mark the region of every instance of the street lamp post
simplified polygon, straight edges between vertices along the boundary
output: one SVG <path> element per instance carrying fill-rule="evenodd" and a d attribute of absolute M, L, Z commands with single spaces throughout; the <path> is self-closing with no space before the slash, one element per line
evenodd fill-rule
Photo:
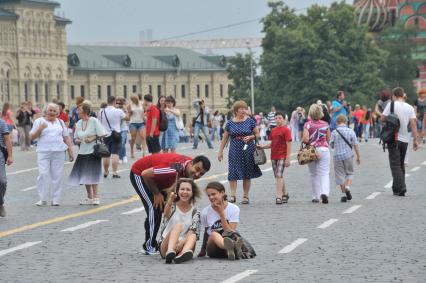
<path fill-rule="evenodd" d="M 250 74 L 251 86 L 251 111 L 253 115 L 255 114 L 255 110 L 254 93 L 254 80 L 253 67 L 252 50 L 251 52 L 250 42 L 247 42 L 250 58 L 250 70 L 251 76 Z"/>

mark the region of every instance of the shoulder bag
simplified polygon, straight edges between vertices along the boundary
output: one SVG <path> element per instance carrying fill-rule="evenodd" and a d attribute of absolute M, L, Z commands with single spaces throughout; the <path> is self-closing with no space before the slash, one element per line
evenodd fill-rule
<path fill-rule="evenodd" d="M 110 157 L 110 152 L 107 146 L 100 140 L 99 144 L 98 141 L 99 137 L 96 137 L 95 144 L 93 148 L 94 149 L 92 155 L 98 158 Z"/>
<path fill-rule="evenodd" d="M 266 163 L 267 162 L 267 158 L 265 152 L 263 148 L 259 148 L 255 147 L 255 151 L 253 153 L 254 160 L 254 164 L 258 165 L 262 165 Z M 257 137 L 255 135 L 255 145 L 259 145 Z"/>
<path fill-rule="evenodd" d="M 111 136 L 113 141 L 117 143 L 121 143 L 121 133 L 116 131 L 113 129 L 112 128 L 106 114 L 106 113 L 104 109 L 101 113 L 101 119 L 102 117 L 102 113 L 104 114 L 109 127 L 111 131 Z"/>
<path fill-rule="evenodd" d="M 297 158 L 298 162 L 300 165 L 304 165 L 309 163 L 313 161 L 317 161 L 319 159 L 318 157 L 318 153 L 315 147 L 311 145 L 307 144 L 306 144 L 302 142 L 301 147 L 298 152 L 297 154 Z"/>
<path fill-rule="evenodd" d="M 337 132 L 345 142 L 350 148 L 352 151 L 352 146 L 349 142 L 343 135 L 340 131 L 338 131 L 337 127 L 336 130 Z"/>

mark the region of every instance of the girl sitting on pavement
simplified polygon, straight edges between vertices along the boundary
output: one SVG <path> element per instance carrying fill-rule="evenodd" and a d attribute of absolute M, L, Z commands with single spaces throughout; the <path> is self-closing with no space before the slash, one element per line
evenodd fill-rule
<path fill-rule="evenodd" d="M 203 209 L 201 215 L 201 223 L 205 230 L 203 245 L 199 254 L 198 257 L 202 257 L 206 255 L 213 258 L 227 258 L 233 261 L 236 257 L 235 250 L 241 250 L 242 241 L 240 237 L 235 241 L 228 237 L 224 237 L 225 232 L 231 232 L 236 230 L 239 219 L 239 215 L 240 211 L 239 207 L 232 203 L 228 203 L 224 186 L 218 182 L 211 182 L 207 185 L 206 190 L 210 203 L 210 205 Z"/>
<path fill-rule="evenodd" d="M 175 191 L 170 192 L 169 197 L 164 209 L 162 226 L 160 236 L 160 255 L 164 258 L 166 263 L 170 263 L 174 260 L 175 263 L 181 263 L 192 259 L 197 239 L 199 238 L 200 226 L 200 212 L 194 207 L 195 199 L 200 197 L 200 192 L 198 187 L 192 179 L 182 178 L 177 182 Z"/>

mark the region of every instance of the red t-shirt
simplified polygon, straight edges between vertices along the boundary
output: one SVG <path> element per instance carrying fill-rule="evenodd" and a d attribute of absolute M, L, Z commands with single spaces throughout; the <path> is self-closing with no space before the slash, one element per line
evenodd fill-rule
<path fill-rule="evenodd" d="M 158 108 L 154 105 L 150 105 L 152 106 L 146 111 L 146 133 L 147 137 L 150 135 L 151 131 L 152 121 L 154 117 L 157 119 L 156 127 L 154 130 L 154 136 L 159 136 L 160 134 L 159 128 L 160 118 L 160 112 Z"/>
<path fill-rule="evenodd" d="M 67 121 L 68 123 L 69 119 L 68 115 L 64 112 L 60 112 L 60 115 L 59 113 L 58 118 L 62 120 L 62 121 L 66 123 Z"/>
<path fill-rule="evenodd" d="M 352 115 L 355 117 L 359 124 L 360 123 L 361 123 L 363 119 L 364 114 L 365 116 L 365 111 L 364 111 L 361 109 L 354 111 Z"/>
<path fill-rule="evenodd" d="M 272 160 L 276 160 L 285 159 L 287 156 L 287 146 L 286 142 L 291 141 L 291 132 L 287 126 L 277 126 L 271 130 L 270 139 L 271 137 L 271 158 Z"/>
<path fill-rule="evenodd" d="M 182 155 L 174 153 L 165 153 L 163 154 L 156 154 L 144 157 L 135 162 L 132 166 L 131 171 L 137 175 L 141 175 L 144 170 L 152 168 L 154 169 L 154 180 L 159 190 L 169 188 L 176 182 L 177 178 L 185 177 L 185 169 L 188 164 L 193 158 Z"/>

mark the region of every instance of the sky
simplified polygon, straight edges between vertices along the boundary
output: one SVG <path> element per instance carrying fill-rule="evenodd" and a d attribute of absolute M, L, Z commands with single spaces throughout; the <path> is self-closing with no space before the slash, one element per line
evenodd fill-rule
<path fill-rule="evenodd" d="M 109 42 L 135 42 L 140 40 L 140 32 L 151 29 L 154 41 L 232 24 L 250 20 L 256 20 L 250 23 L 227 28 L 211 32 L 198 34 L 193 36 L 178 38 L 182 40 L 189 39 L 259 37 L 260 37 L 262 26 L 257 19 L 264 17 L 269 11 L 266 0 L 55 0 L 62 5 L 56 12 L 59 16 L 64 16 L 72 21 L 67 30 L 69 44 L 84 43 Z M 286 4 L 295 9 L 304 9 L 313 4 L 330 5 L 334 0 L 286 0 Z M 347 4 L 354 2 L 346 0 Z"/>

